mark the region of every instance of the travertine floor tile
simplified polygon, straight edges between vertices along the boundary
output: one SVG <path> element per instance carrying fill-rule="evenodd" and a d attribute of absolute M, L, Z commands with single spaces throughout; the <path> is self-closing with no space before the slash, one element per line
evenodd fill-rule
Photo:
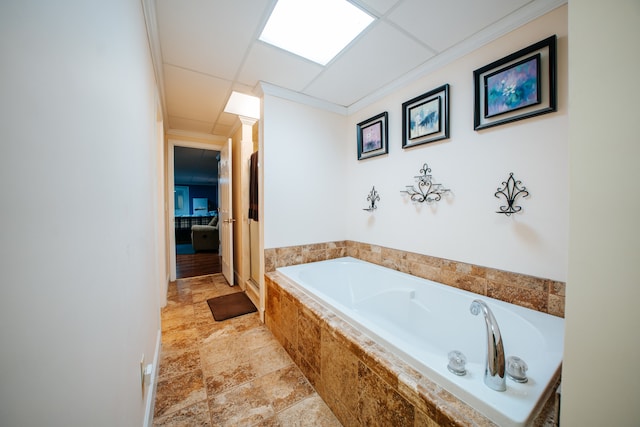
<path fill-rule="evenodd" d="M 193 304 L 189 303 L 177 303 L 169 299 L 166 307 L 162 309 L 161 314 L 163 322 L 164 321 L 176 318 L 181 319 L 191 319 L 193 316 Z"/>
<path fill-rule="evenodd" d="M 190 372 L 201 368 L 199 349 L 195 348 L 183 351 L 169 352 L 163 352 L 160 361 L 158 381 L 161 381 Z"/>
<path fill-rule="evenodd" d="M 208 395 L 213 396 L 221 393 L 257 378 L 248 357 L 237 359 L 227 359 L 214 363 L 202 366 Z"/>
<path fill-rule="evenodd" d="M 291 406 L 314 393 L 314 390 L 300 371 L 295 365 L 291 365 L 263 376 L 252 382 L 255 388 L 262 388 L 271 405 L 276 413 Z"/>
<path fill-rule="evenodd" d="M 200 313 L 200 307 L 196 305 L 197 327 L 201 340 L 206 340 L 207 338 L 216 339 L 223 336 L 232 336 L 262 325 L 259 319 L 259 314 L 256 312 L 219 322 L 215 321 L 207 304 L 205 302 L 206 311 L 206 316 Z"/>
<path fill-rule="evenodd" d="M 187 320 L 182 317 L 177 316 L 175 317 L 171 317 L 163 318 L 161 323 L 162 327 L 162 333 L 165 334 L 176 331 L 181 330 L 192 329 L 196 327 L 196 324 L 194 320 Z"/>
<path fill-rule="evenodd" d="M 206 394 L 202 372 L 201 370 L 196 370 L 182 375 L 158 382 L 156 395 L 155 412 L 154 416 L 157 417 L 168 414 L 206 400 Z"/>
<path fill-rule="evenodd" d="M 288 355 L 261 321 L 257 312 L 219 322 L 215 321 L 207 304 L 206 299 L 241 291 L 239 287 L 229 287 L 221 274 L 193 278 L 181 279 L 169 285 L 167 306 L 162 311 L 162 344 L 155 407 L 154 426 L 162 427 L 175 426 L 322 426 L 332 427 L 341 425 L 314 390 Z"/>
<path fill-rule="evenodd" d="M 192 296 L 193 303 L 205 302 L 209 299 L 237 292 L 233 288 L 229 288 L 227 284 L 226 288 L 216 288 L 210 285 L 208 288 L 204 288 L 198 289 L 193 291 Z"/>
<path fill-rule="evenodd" d="M 250 383 L 248 383 L 214 396 L 209 401 L 212 423 L 221 426 L 249 426 L 272 417 L 275 413 L 263 391 L 260 387 L 256 387 Z"/>
<path fill-rule="evenodd" d="M 277 414 L 269 425 L 280 427 L 341 427 L 341 424 L 325 403 L 315 392 L 313 395 L 301 401 Z"/>
<path fill-rule="evenodd" d="M 163 332 L 162 337 L 162 351 L 164 352 L 179 351 L 197 347 L 198 343 L 197 329 L 193 328 L 181 330 L 172 330 L 167 332 Z"/>
<path fill-rule="evenodd" d="M 252 352 L 249 357 L 252 368 L 258 377 L 262 376 L 286 367 L 295 366 L 294 362 L 289 355 L 280 344 L 275 341 L 267 345 Z"/>
<path fill-rule="evenodd" d="M 191 406 L 184 408 L 165 416 L 154 419 L 153 427 L 182 427 L 186 426 L 195 427 L 207 427 L 211 426 L 209 409 L 206 401 L 203 401 Z"/>

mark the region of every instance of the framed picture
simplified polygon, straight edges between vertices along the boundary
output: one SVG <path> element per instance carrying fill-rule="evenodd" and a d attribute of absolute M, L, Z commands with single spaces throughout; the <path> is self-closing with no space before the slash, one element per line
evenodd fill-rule
<path fill-rule="evenodd" d="M 402 128 L 402 148 L 407 148 L 440 140 L 449 138 L 449 85 L 446 84 L 435 89 L 425 93 L 402 104 L 402 113 L 403 117 Z"/>
<path fill-rule="evenodd" d="M 474 109 L 474 129 L 478 130 L 552 112 L 557 111 L 556 60 L 556 36 L 554 35 L 474 71 L 475 96 Z"/>
<path fill-rule="evenodd" d="M 357 124 L 357 136 L 358 160 L 366 159 L 372 157 L 388 153 L 388 113 L 384 112 Z"/>

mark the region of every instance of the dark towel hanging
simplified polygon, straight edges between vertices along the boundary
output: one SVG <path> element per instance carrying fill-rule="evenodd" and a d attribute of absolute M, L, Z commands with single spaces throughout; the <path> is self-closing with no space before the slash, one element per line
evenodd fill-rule
<path fill-rule="evenodd" d="M 258 163 L 258 150 L 251 155 L 250 160 L 250 171 L 249 194 L 249 212 L 248 214 L 249 218 L 255 221 L 258 221 Z"/>

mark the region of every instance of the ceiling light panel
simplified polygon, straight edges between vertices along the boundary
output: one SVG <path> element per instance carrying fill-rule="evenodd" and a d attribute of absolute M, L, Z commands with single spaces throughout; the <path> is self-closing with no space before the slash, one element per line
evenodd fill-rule
<path fill-rule="evenodd" d="M 260 119 L 260 99 L 253 96 L 233 91 L 224 109 L 224 112 L 251 118 Z"/>
<path fill-rule="evenodd" d="M 279 0 L 274 9 L 261 35 L 260 40 L 308 59 L 322 65 L 326 65 L 370 24 L 373 22 L 374 18 L 346 0 Z"/>

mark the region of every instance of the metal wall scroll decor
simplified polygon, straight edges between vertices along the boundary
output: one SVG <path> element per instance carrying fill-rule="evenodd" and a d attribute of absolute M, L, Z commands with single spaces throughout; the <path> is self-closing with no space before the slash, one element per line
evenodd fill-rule
<path fill-rule="evenodd" d="M 431 170 L 426 162 L 420 170 L 421 175 L 414 177 L 418 184 L 417 188 L 413 185 L 406 186 L 407 190 L 402 190 L 401 193 L 405 193 L 409 195 L 412 201 L 421 203 L 425 202 L 428 203 L 440 201 L 443 195 L 450 192 L 450 189 L 444 188 L 443 184 L 435 183 L 434 184 L 432 175 L 430 174 Z"/>
<path fill-rule="evenodd" d="M 367 197 L 367 201 L 369 201 L 370 202 L 368 207 L 363 209 L 364 210 L 370 212 L 372 212 L 377 209 L 376 202 L 380 200 L 380 196 L 379 195 L 375 189 L 375 186 L 373 186 L 371 191 Z"/>
<path fill-rule="evenodd" d="M 513 172 L 511 172 L 507 181 L 502 182 L 502 187 L 497 189 L 498 190 L 494 195 L 498 198 L 504 197 L 508 205 L 499 206 L 499 210 L 495 213 L 504 214 L 507 216 L 521 211 L 523 207 L 515 205 L 516 198 L 520 196 L 527 197 L 529 194 L 528 190 L 523 186 L 521 180 L 516 180 L 513 176 Z"/>

